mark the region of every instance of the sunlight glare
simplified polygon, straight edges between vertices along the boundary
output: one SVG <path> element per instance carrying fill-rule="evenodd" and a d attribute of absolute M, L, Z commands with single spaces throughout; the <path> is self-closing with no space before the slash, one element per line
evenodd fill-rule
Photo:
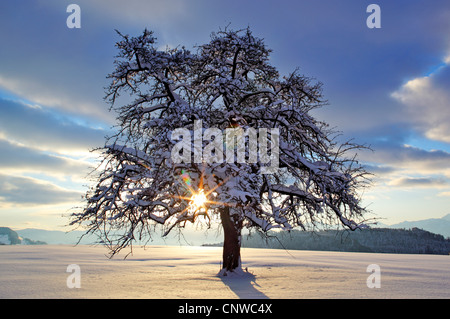
<path fill-rule="evenodd" d="M 199 211 L 203 206 L 204 208 L 207 201 L 206 195 L 204 193 L 203 189 L 200 189 L 198 192 L 194 193 L 191 197 L 191 209 L 194 211 Z"/>

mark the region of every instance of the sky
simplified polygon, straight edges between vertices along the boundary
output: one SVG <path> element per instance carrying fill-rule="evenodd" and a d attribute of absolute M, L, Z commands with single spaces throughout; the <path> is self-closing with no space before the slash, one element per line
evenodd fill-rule
<path fill-rule="evenodd" d="M 160 47 L 183 45 L 191 49 L 196 45 L 208 42 L 212 32 L 225 28 L 240 29 L 248 27 L 272 49 L 271 62 L 284 76 L 298 68 L 300 72 L 321 82 L 328 104 L 313 114 L 342 133 L 343 138 L 371 146 L 372 151 L 362 151 L 357 155 L 374 175 L 373 186 L 362 193 L 364 204 L 385 224 L 441 217 L 450 213 L 450 4 L 447 0 L 420 1 L 414 0 L 337 1 L 333 0 L 261 1 L 237 0 L 224 1 L 190 0 L 131 0 L 127 1 L 47 0 L 0 1 L 0 225 L 15 229 L 36 228 L 62 230 L 68 222 L 67 215 L 83 205 L 82 197 L 91 181 L 88 176 L 96 157 L 90 150 L 104 145 L 105 136 L 112 133 L 115 117 L 103 99 L 108 81 L 106 77 L 113 69 L 114 56 L 118 53 L 113 45 L 119 40 L 116 29 L 125 34 L 138 35 L 146 28 L 154 31 Z M 81 10 L 81 28 L 68 28 L 66 22 L 71 13 L 66 10 L 70 3 L 78 4 Z M 371 13 L 365 11 L 372 2 L 380 6 L 381 28 L 368 28 L 366 21 Z"/>

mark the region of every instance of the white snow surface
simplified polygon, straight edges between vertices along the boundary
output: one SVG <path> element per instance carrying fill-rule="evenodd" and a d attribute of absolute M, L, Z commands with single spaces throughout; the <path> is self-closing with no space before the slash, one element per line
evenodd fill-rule
<path fill-rule="evenodd" d="M 218 276 L 222 251 L 221 247 L 161 246 L 133 247 L 133 254 L 124 259 L 124 253 L 111 259 L 106 257 L 107 249 L 100 246 L 76 246 L 54 245 L 30 246 L 0 246 L 0 298 L 149 298 L 154 299 L 177 298 L 222 299 L 248 298 L 299 299 L 318 298 L 322 299 L 351 298 L 363 299 L 370 298 L 450 298 L 450 256 L 332 252 L 242 248 L 242 266 L 248 269 L 248 274 L 223 277 Z M 381 271 L 381 288 L 367 288 L 367 278 L 372 274 L 366 271 L 370 264 L 379 264 Z M 67 279 L 72 273 L 67 271 L 67 265 L 76 264 L 80 267 L 81 288 L 68 288 Z"/>

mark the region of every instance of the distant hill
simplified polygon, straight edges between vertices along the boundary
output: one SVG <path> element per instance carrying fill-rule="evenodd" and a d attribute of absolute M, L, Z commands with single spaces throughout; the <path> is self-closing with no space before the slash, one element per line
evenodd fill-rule
<path fill-rule="evenodd" d="M 7 245 L 14 245 L 22 243 L 19 237 L 18 234 L 11 229 L 7 227 L 0 227 L 0 244 Z"/>
<path fill-rule="evenodd" d="M 23 238 L 19 237 L 18 233 L 8 227 L 0 227 L 0 245 L 16 245 L 20 244 L 25 245 L 39 245 L 46 244 L 46 242 L 37 240 L 33 240 L 28 238 Z"/>
<path fill-rule="evenodd" d="M 388 226 L 386 227 L 393 228 L 407 229 L 418 228 L 423 229 L 434 233 L 442 235 L 445 237 L 450 238 L 450 214 L 448 214 L 441 218 L 426 219 L 417 221 L 406 221 Z"/>

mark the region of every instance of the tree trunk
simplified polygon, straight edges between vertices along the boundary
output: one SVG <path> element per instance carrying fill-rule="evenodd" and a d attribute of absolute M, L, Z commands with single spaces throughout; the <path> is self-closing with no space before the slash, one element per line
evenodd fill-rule
<path fill-rule="evenodd" d="M 241 237 L 242 221 L 239 214 L 230 214 L 230 207 L 225 207 L 220 211 L 220 215 L 224 232 L 223 259 L 222 273 L 229 271 L 233 271 L 241 266 L 240 252 L 241 244 Z"/>

